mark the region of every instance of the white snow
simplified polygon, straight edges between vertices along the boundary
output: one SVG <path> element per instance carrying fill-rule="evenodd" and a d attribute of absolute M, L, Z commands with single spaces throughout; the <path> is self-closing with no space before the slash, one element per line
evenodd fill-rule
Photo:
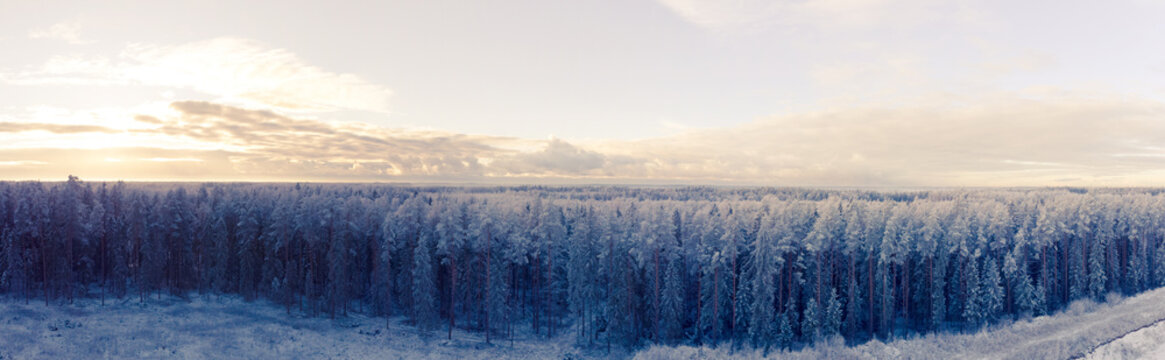
<path fill-rule="evenodd" d="M 455 329 L 453 342 L 445 339 L 445 331 L 437 331 L 425 339 L 403 318 L 394 318 L 391 328 L 386 332 L 383 318 L 354 314 L 332 320 L 325 317 L 305 317 L 294 310 L 289 316 L 281 306 L 265 301 L 246 302 L 235 296 L 195 296 L 188 300 L 166 296 L 160 300 L 154 298 L 141 305 L 135 300 L 109 301 L 104 307 L 92 299 L 80 299 L 73 305 L 37 302 L 26 304 L 20 299 L 0 299 L 0 359 L 101 359 L 106 358 L 185 359 L 238 358 L 323 359 L 549 359 L 607 357 L 602 351 L 575 349 L 570 333 L 546 341 L 524 332 L 511 347 L 508 340 L 497 339 L 487 346 L 480 334 Z M 1165 359 L 1165 322 L 1131 332 L 1165 317 L 1165 289 L 1157 289 L 1135 297 L 1100 304 L 1079 300 L 1062 313 L 995 326 L 974 334 L 943 333 L 887 342 L 876 341 L 848 348 L 838 339 L 794 352 L 770 352 L 769 358 L 909 359 L 1062 359 L 1085 354 L 1104 342 L 1117 338 L 1088 355 L 1089 359 Z M 727 345 L 714 349 L 709 348 L 652 346 L 634 355 L 636 359 L 751 359 L 763 357 L 759 351 L 748 349 L 731 350 Z M 614 359 L 627 356 L 617 352 Z"/>
<path fill-rule="evenodd" d="M 286 314 L 284 308 L 266 301 L 245 302 L 236 296 L 195 296 L 189 300 L 164 296 L 161 301 L 154 298 L 140 306 L 136 300 L 108 301 L 104 307 L 92 299 L 77 300 L 74 305 L 33 302 L 25 306 L 22 299 L 0 298 L 0 359 L 225 359 L 518 359 L 534 359 L 579 357 L 581 351 L 573 347 L 570 334 L 547 340 L 537 339 L 527 334 L 518 338 L 512 348 L 508 340 L 498 339 L 488 346 L 480 334 L 455 330 L 452 341 L 446 340 L 446 331 L 437 331 L 425 340 L 402 318 L 394 318 L 391 330 L 385 331 L 385 318 L 353 314 L 333 320 L 323 317 L 304 317 L 293 310 L 291 315 Z"/>
<path fill-rule="evenodd" d="M 1165 359 L 1165 320 L 1153 325 L 1129 334 L 1098 348 L 1087 356 L 1086 359 L 1094 360 L 1107 359 Z"/>
<path fill-rule="evenodd" d="M 819 358 L 842 359 L 1064 359 L 1088 354 L 1092 349 L 1110 340 L 1119 338 L 1139 328 L 1165 318 L 1165 287 L 1125 299 L 1115 298 L 1100 304 L 1087 300 L 1076 301 L 1065 311 L 1054 315 L 996 325 L 980 332 L 971 334 L 941 333 L 883 343 L 877 340 L 848 348 L 838 339 L 794 352 L 770 352 L 769 357 L 785 359 L 815 359 Z M 1160 324 L 1142 330 L 1102 347 L 1092 354 L 1093 359 L 1112 359 L 1135 358 L 1165 359 L 1165 325 Z M 753 359 L 763 357 L 760 352 L 749 350 L 732 351 L 727 345 L 714 349 L 685 346 L 677 347 L 653 346 L 636 354 L 636 360 L 673 359 Z"/>

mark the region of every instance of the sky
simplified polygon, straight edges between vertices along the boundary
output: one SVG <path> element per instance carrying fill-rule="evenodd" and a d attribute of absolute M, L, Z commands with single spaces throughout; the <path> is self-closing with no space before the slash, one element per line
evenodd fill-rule
<path fill-rule="evenodd" d="M 1165 2 L 1150 0 L 1078 1 L 775 0 L 415 1 L 322 2 L 316 1 L 10 1 L 0 5 L 0 180 L 62 180 L 71 173 L 87 180 L 176 181 L 284 181 L 604 184 L 679 184 L 813 186 L 1158 186 L 1165 184 L 1165 27 Z"/>

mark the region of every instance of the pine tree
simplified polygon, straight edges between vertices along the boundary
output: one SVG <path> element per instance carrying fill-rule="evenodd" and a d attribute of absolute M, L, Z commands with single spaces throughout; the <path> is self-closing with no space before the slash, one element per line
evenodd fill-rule
<path fill-rule="evenodd" d="M 593 334 L 597 332 L 596 318 L 592 313 L 596 311 L 599 302 L 596 276 L 598 272 L 596 243 L 599 233 L 593 213 L 593 208 L 579 209 L 570 237 L 568 249 L 569 255 L 569 262 L 566 268 L 569 285 L 569 304 L 571 312 L 575 315 L 579 323 L 576 339 L 578 343 L 590 342 L 594 340 Z"/>
<path fill-rule="evenodd" d="M 437 319 L 437 305 L 433 293 L 435 286 L 434 271 L 430 256 L 432 239 L 430 233 L 424 232 L 413 252 L 412 281 L 413 318 L 420 331 L 427 335 L 435 328 Z"/>
<path fill-rule="evenodd" d="M 783 349 L 789 349 L 792 347 L 794 335 L 793 328 L 793 324 L 796 323 L 796 312 L 793 306 L 794 303 L 791 301 L 787 303 L 786 307 L 778 317 L 777 331 L 775 342 L 777 346 Z"/>
<path fill-rule="evenodd" d="M 722 254 L 719 250 L 720 236 L 714 228 L 705 230 L 708 238 L 704 242 L 703 258 L 700 260 L 702 273 L 701 286 L 701 297 L 700 302 L 703 307 L 700 312 L 699 326 L 703 329 L 703 334 L 714 342 L 721 340 L 725 332 L 725 316 L 728 312 L 729 296 L 728 296 L 731 283 L 728 273 L 730 271 Z"/>
<path fill-rule="evenodd" d="M 1085 276 L 1090 266 L 1086 261 L 1092 250 L 1088 248 L 1090 243 L 1095 244 L 1095 236 L 1092 224 L 1094 204 L 1074 202 L 1072 204 L 1076 213 L 1074 223 L 1066 228 L 1072 231 L 1072 235 L 1061 241 L 1071 254 L 1068 264 L 1069 268 L 1068 273 L 1069 295 L 1070 299 L 1078 299 L 1091 293 L 1090 286 L 1091 279 Z"/>
<path fill-rule="evenodd" d="M 234 282 L 245 299 L 251 300 L 255 298 L 256 294 L 257 279 L 262 271 L 262 248 L 260 236 L 262 235 L 263 228 L 260 211 L 255 203 L 251 203 L 239 210 L 238 222 L 235 228 L 235 237 L 237 244 L 233 258 L 237 259 L 238 265 Z"/>
<path fill-rule="evenodd" d="M 1110 290 L 1132 294 L 1165 281 L 1165 246 L 1160 245 L 1164 203 L 1149 191 L 956 191 L 904 193 L 762 190 L 674 189 L 416 188 L 357 185 L 204 184 L 195 196 L 183 194 L 190 186 L 126 185 L 92 187 L 76 178 L 60 183 L 0 183 L 0 296 L 61 302 L 99 288 L 119 297 L 136 290 L 141 301 L 168 290 L 179 297 L 196 288 L 253 299 L 263 297 L 312 316 L 347 311 L 408 315 L 421 331 L 432 332 L 442 320 L 488 337 L 503 333 L 513 340 L 517 321 L 537 328 L 538 336 L 553 336 L 556 326 L 571 324 L 579 344 L 603 340 L 631 347 L 647 342 L 790 348 L 797 341 L 811 342 L 839 332 L 848 340 L 942 329 L 947 321 L 962 322 L 966 329 L 977 329 L 1002 317 L 1050 314 L 1079 297 L 1103 298 Z"/>
<path fill-rule="evenodd" d="M 396 250 L 396 244 L 397 228 L 393 218 L 394 214 L 390 212 L 381 220 L 380 245 L 379 260 L 384 264 L 382 268 L 383 278 L 384 297 L 383 302 L 383 312 L 386 318 L 386 330 L 391 324 L 391 318 L 393 315 L 393 293 L 394 289 L 393 284 L 393 257 Z M 487 325 L 486 330 L 490 330 Z"/>
<path fill-rule="evenodd" d="M 880 331 L 891 337 L 895 335 L 895 323 L 897 316 L 898 302 L 907 296 L 900 290 L 896 290 L 895 273 L 899 273 L 904 261 L 900 259 L 905 256 L 902 235 L 904 231 L 904 218 L 908 210 L 905 206 L 897 205 L 887 209 L 888 215 L 885 223 L 883 235 L 879 250 L 879 287 L 882 293 L 882 298 L 880 303 L 881 311 L 881 322 Z"/>
<path fill-rule="evenodd" d="M 437 255 L 441 256 L 441 264 L 447 266 L 449 287 L 447 291 L 449 302 L 447 313 L 449 317 L 448 332 L 448 338 L 452 339 L 452 333 L 456 318 L 456 311 L 455 307 L 457 303 L 459 270 L 458 266 L 459 258 L 466 241 L 466 233 L 465 224 L 460 220 L 465 217 L 464 208 L 458 204 L 453 203 L 438 207 L 433 207 L 433 216 L 436 220 L 435 235 L 437 239 L 436 249 Z"/>
<path fill-rule="evenodd" d="M 543 309 L 546 328 L 546 337 L 553 337 L 558 329 L 558 315 L 563 310 L 568 286 L 563 267 L 566 252 L 562 245 L 567 241 L 567 230 L 563 223 L 565 216 L 561 208 L 553 202 L 547 202 L 539 216 L 538 226 L 535 230 L 541 240 L 541 247 L 540 252 L 544 254 L 544 266 L 540 270 L 545 274 L 540 277 L 545 278 L 544 291 L 544 304 Z"/>
<path fill-rule="evenodd" d="M 497 327 L 501 324 L 509 324 L 510 318 L 515 311 L 513 304 L 507 301 L 511 293 L 510 274 L 513 265 L 503 257 L 500 244 L 498 240 L 502 234 L 487 239 L 490 243 L 489 257 L 487 263 L 488 272 L 487 293 L 485 297 L 486 307 L 487 325 L 485 330 L 487 334 L 492 328 Z"/>
<path fill-rule="evenodd" d="M 351 243 L 352 239 L 352 234 L 350 230 L 351 214 L 340 207 L 342 203 L 338 201 L 327 203 L 328 209 L 326 213 L 330 215 L 325 225 L 325 237 L 326 241 L 324 245 L 327 279 L 325 290 L 329 316 L 333 319 L 338 311 L 342 312 L 348 300 L 350 291 L 349 287 L 350 283 L 349 263 L 356 253 L 355 248 Z"/>
<path fill-rule="evenodd" d="M 930 329 L 937 330 L 941 328 L 947 314 L 946 295 L 945 291 L 947 278 L 946 274 L 947 260 L 948 256 L 942 250 L 931 265 L 934 269 L 935 273 L 931 274 L 931 280 L 929 297 L 930 305 L 930 316 L 928 320 Z"/>
<path fill-rule="evenodd" d="M 922 273 L 924 283 L 921 287 L 927 292 L 921 294 L 929 305 L 929 309 L 924 309 L 928 315 L 925 319 L 928 329 L 939 329 L 946 315 L 945 292 L 945 268 L 948 251 L 944 239 L 946 234 L 940 217 L 945 217 L 948 209 L 933 206 L 926 212 L 917 249 L 923 258 Z"/>
<path fill-rule="evenodd" d="M 1003 269 L 1006 279 L 1011 289 L 1015 305 L 1015 311 L 1020 315 L 1029 316 L 1036 313 L 1037 306 L 1035 290 L 1032 284 L 1027 269 L 1027 265 L 1019 262 L 1027 262 L 1022 259 L 1016 259 L 1020 256 L 1014 251 L 1007 256 Z"/>
<path fill-rule="evenodd" d="M 27 275 L 25 270 L 28 265 L 25 262 L 24 246 L 19 240 L 16 229 L 6 229 L 0 236 L 0 242 L 3 242 L 3 255 L 5 266 L 3 273 L 0 277 L 0 284 L 3 284 L 6 291 L 13 293 L 19 292 L 27 299 L 28 292 Z"/>
<path fill-rule="evenodd" d="M 675 247 L 669 252 L 667 268 L 667 274 L 664 280 L 664 285 L 662 301 L 662 314 L 663 338 L 665 342 L 673 344 L 684 336 L 684 305 L 683 262 Z"/>
<path fill-rule="evenodd" d="M 139 290 L 142 294 L 142 301 L 149 292 L 157 292 L 160 297 L 165 277 L 165 267 L 167 263 L 167 255 L 164 237 L 164 225 L 157 212 L 149 212 L 149 208 L 155 208 L 161 202 L 156 194 L 151 200 L 142 200 L 150 205 L 142 206 L 141 214 L 143 231 L 141 235 L 140 244 L 139 268 L 141 281 Z"/>
<path fill-rule="evenodd" d="M 1155 282 L 1157 286 L 1165 286 L 1165 245 L 1159 243 L 1156 248 L 1155 255 L 1154 263 L 1156 264 L 1155 271 L 1155 276 L 1156 280 Z"/>
<path fill-rule="evenodd" d="M 999 269 L 993 256 L 988 256 L 983 269 L 984 274 L 982 278 L 983 296 L 983 303 L 980 305 L 984 312 L 984 316 L 985 321 L 994 321 L 1003 309 L 1004 295 L 1004 291 L 999 273 Z"/>
<path fill-rule="evenodd" d="M 801 332 L 806 339 L 810 341 L 815 341 L 820 339 L 823 334 L 823 326 L 820 320 L 821 319 L 820 312 L 816 302 L 811 300 L 806 302 L 804 312 L 802 318 Z"/>
<path fill-rule="evenodd" d="M 190 211 L 185 189 L 180 188 L 167 192 L 165 200 L 165 212 L 160 221 L 164 222 L 163 229 L 163 240 L 166 253 L 166 280 L 172 293 L 179 294 L 184 289 L 183 282 L 184 275 L 191 272 L 189 261 L 184 261 L 190 258 L 191 250 L 191 238 L 194 225 L 193 215 Z"/>
<path fill-rule="evenodd" d="M 1096 238 L 1092 240 L 1089 251 L 1088 262 L 1089 274 L 1088 281 L 1088 293 L 1095 299 L 1102 300 L 1105 292 L 1105 285 L 1108 280 L 1105 264 L 1105 251 L 1108 244 L 1108 237 L 1106 232 L 1098 231 Z"/>
<path fill-rule="evenodd" d="M 290 285 L 290 243 L 293 225 L 291 215 L 291 208 L 286 206 L 278 206 L 272 214 L 270 230 L 263 233 L 261 240 L 267 252 L 264 254 L 263 273 L 263 278 L 270 281 L 269 288 L 270 292 L 269 296 L 285 306 L 286 312 L 290 313 L 290 308 L 293 301 L 293 294 Z"/>
<path fill-rule="evenodd" d="M 220 209 L 213 217 L 208 239 L 209 247 L 208 251 L 209 255 L 209 280 L 214 291 L 220 293 L 229 291 L 228 285 L 230 276 L 227 272 L 228 268 L 227 264 L 230 260 L 230 253 L 228 247 L 228 240 L 230 237 L 226 224 L 226 220 Z"/>
<path fill-rule="evenodd" d="M 962 315 L 966 326 L 970 329 L 978 329 L 986 317 L 986 312 L 982 306 L 985 302 L 981 299 L 985 296 L 983 292 L 984 288 L 980 284 L 980 271 L 978 265 L 979 252 L 976 250 L 971 258 L 966 260 L 967 264 L 964 273 L 967 292 L 966 299 Z"/>
<path fill-rule="evenodd" d="M 835 289 L 831 288 L 824 314 L 822 322 L 822 333 L 825 335 L 834 335 L 839 334 L 840 327 L 842 320 L 842 304 Z"/>
<path fill-rule="evenodd" d="M 775 286 L 774 282 L 775 270 L 781 265 L 780 258 L 776 256 L 773 246 L 779 234 L 774 231 L 776 226 L 770 216 L 765 221 L 764 232 L 754 240 L 751 264 L 751 273 L 747 281 L 752 284 L 752 303 L 749 310 L 750 316 L 748 334 L 754 347 L 766 347 L 772 342 L 774 319 Z"/>

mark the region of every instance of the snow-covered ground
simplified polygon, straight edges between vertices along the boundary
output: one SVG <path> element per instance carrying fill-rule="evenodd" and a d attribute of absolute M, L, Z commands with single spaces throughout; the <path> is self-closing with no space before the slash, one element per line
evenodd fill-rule
<path fill-rule="evenodd" d="M 1096 349 L 1085 358 L 1092 360 L 1113 359 L 1165 359 L 1165 320 L 1153 325 L 1126 335 Z"/>
<path fill-rule="evenodd" d="M 401 318 L 395 319 L 390 330 L 386 331 L 384 318 L 352 314 L 332 320 L 325 317 L 305 317 L 295 314 L 287 315 L 282 307 L 265 301 L 245 302 L 237 297 L 196 297 L 188 300 L 172 297 L 148 300 L 145 305 L 139 305 L 136 300 L 113 301 L 102 307 L 95 299 L 79 300 L 73 305 L 44 305 L 43 301 L 25 305 L 22 300 L 0 298 L 0 359 L 126 359 L 130 358 L 223 359 L 557 359 L 576 357 L 581 351 L 573 347 L 570 334 L 549 340 L 535 340 L 528 336 L 518 338 L 513 347 L 506 341 L 499 340 L 488 346 L 479 334 L 455 330 L 453 342 L 446 340 L 446 331 L 436 331 L 426 340 Z"/>
<path fill-rule="evenodd" d="M 265 301 L 245 302 L 235 296 L 196 296 L 188 300 L 172 297 L 155 298 L 142 305 L 133 300 L 111 301 L 104 306 L 91 299 L 79 300 L 73 305 L 33 303 L 26 305 L 20 300 L 0 298 L 0 359 L 41 359 L 164 358 L 191 359 L 218 358 L 343 359 L 549 359 L 607 357 L 601 350 L 587 351 L 574 348 L 571 334 L 548 340 L 523 335 L 512 345 L 503 339 L 487 346 L 479 334 L 455 330 L 453 341 L 447 341 L 443 330 L 422 338 L 403 318 L 394 318 L 392 327 L 386 331 L 383 318 L 353 314 L 333 320 L 323 317 L 305 317 L 294 312 L 288 316 L 282 307 Z M 1085 355 L 1091 359 L 1165 358 L 1165 322 L 1156 322 L 1165 317 L 1165 289 L 1157 289 L 1135 297 L 1099 304 L 1088 301 L 1076 302 L 1064 313 L 995 326 L 975 334 L 935 334 L 885 343 L 876 341 L 848 348 L 838 340 L 795 352 L 769 353 L 772 358 L 897 359 L 1062 359 Z M 683 347 L 651 347 L 636 354 L 635 359 L 753 359 L 762 356 L 758 351 Z M 623 353 L 615 353 L 614 359 L 628 356 Z"/>
<path fill-rule="evenodd" d="M 1064 359 L 1087 355 L 1095 359 L 1165 359 L 1165 325 L 1159 324 L 1134 332 L 1139 328 L 1165 318 L 1165 287 L 1126 299 L 1117 299 L 1101 304 L 1086 300 L 1075 302 L 1065 311 L 1058 314 L 994 326 L 986 330 L 972 334 L 933 334 L 885 343 L 876 341 L 848 348 L 838 340 L 796 352 L 770 353 L 770 358 L 795 359 Z M 639 360 L 674 359 L 753 359 L 763 357 L 759 352 L 750 350 L 731 351 L 728 347 L 713 348 L 675 347 L 652 347 L 638 353 L 635 358 Z M 1098 348 L 1112 339 L 1119 339 Z"/>

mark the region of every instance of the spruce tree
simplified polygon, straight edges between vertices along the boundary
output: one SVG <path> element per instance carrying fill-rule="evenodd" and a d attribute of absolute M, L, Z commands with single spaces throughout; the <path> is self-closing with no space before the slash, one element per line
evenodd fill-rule
<path fill-rule="evenodd" d="M 821 338 L 823 334 L 823 327 L 821 321 L 820 311 L 815 300 L 806 301 L 806 303 L 802 318 L 801 329 L 802 335 L 809 341 L 815 341 Z"/>
<path fill-rule="evenodd" d="M 993 256 L 988 256 L 983 269 L 985 275 L 982 277 L 983 295 L 983 302 L 981 306 L 984 312 L 984 316 L 985 321 L 992 321 L 996 319 L 1003 309 L 1004 295 L 1004 291 L 999 273 L 999 269 Z"/>
<path fill-rule="evenodd" d="M 661 320 L 664 342 L 672 344 L 683 338 L 685 317 L 684 306 L 683 261 L 675 247 L 669 254 L 667 268 L 667 275 L 664 280 L 664 285 L 662 301 L 662 316 Z"/>
<path fill-rule="evenodd" d="M 982 299 L 984 297 L 983 288 L 980 284 L 980 273 L 978 263 L 978 256 L 979 252 L 976 250 L 973 256 L 965 260 L 967 263 L 964 271 L 965 277 L 965 285 L 967 290 L 965 303 L 962 315 L 965 325 L 970 329 L 978 329 L 985 318 L 985 309 L 981 308 L 984 303 Z"/>
<path fill-rule="evenodd" d="M 840 327 L 842 320 L 842 305 L 841 300 L 838 295 L 836 289 L 831 288 L 824 314 L 822 324 L 822 331 L 824 335 L 834 335 L 839 334 Z"/>
<path fill-rule="evenodd" d="M 793 326 L 796 321 L 796 312 L 793 306 L 793 302 L 790 301 L 778 317 L 777 332 L 775 341 L 777 346 L 783 349 L 789 349 L 792 347 L 794 336 Z"/>
<path fill-rule="evenodd" d="M 434 292 L 436 292 L 433 265 L 431 259 L 432 237 L 429 232 L 424 232 L 413 251 L 412 282 L 413 319 L 420 331 L 427 336 L 436 327 L 437 317 L 437 305 Z"/>

